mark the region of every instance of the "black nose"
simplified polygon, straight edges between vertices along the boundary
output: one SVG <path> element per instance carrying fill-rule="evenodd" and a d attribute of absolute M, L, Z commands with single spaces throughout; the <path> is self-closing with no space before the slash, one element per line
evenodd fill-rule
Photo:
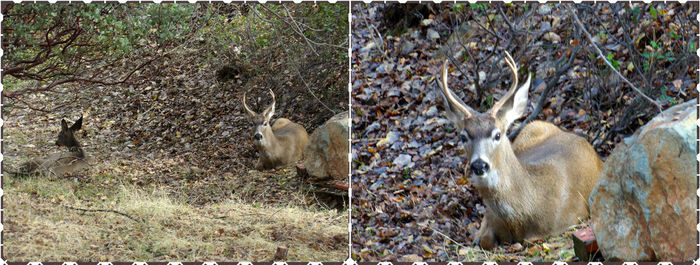
<path fill-rule="evenodd" d="M 262 135 L 258 133 L 259 134 L 255 134 L 254 136 L 255 140 L 261 140 L 262 139 Z"/>
<path fill-rule="evenodd" d="M 480 159 L 478 159 L 471 163 L 470 168 L 474 174 L 475 173 L 477 175 L 482 175 L 487 172 L 488 172 L 489 168 L 489 166 L 487 163 Z"/>

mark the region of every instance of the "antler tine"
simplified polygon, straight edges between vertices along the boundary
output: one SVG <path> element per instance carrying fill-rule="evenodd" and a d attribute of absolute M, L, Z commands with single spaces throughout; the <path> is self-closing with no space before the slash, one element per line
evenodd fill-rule
<path fill-rule="evenodd" d="M 451 102 L 453 106 L 457 107 L 458 110 L 464 113 L 465 117 L 468 118 L 471 116 L 471 111 L 458 100 L 455 98 L 455 94 L 448 88 L 447 80 L 448 72 L 448 60 L 445 61 L 441 69 L 441 88 L 447 100 Z"/>
<path fill-rule="evenodd" d="M 517 67 L 515 62 L 509 52 L 505 51 L 506 56 L 505 61 L 511 70 L 513 75 L 513 81 L 511 87 L 501 100 L 497 101 L 492 107 L 490 111 L 492 115 L 496 115 L 496 114 L 505 103 L 507 98 L 514 94 L 516 89 L 519 82 L 517 72 Z"/>
<path fill-rule="evenodd" d="M 246 93 L 248 92 L 244 92 L 243 97 L 243 105 L 245 109 L 249 114 L 250 115 L 252 116 L 256 116 L 257 114 L 248 107 L 246 103 Z"/>
<path fill-rule="evenodd" d="M 271 104 L 275 105 L 276 101 L 275 99 L 275 95 L 273 91 L 270 89 L 269 88 L 270 95 L 271 93 L 273 103 Z"/>
<path fill-rule="evenodd" d="M 519 82 L 518 78 L 517 69 L 518 71 L 517 65 L 508 51 L 505 51 L 506 59 L 505 57 L 505 62 L 507 63 L 511 70 L 513 75 L 513 82 L 510 90 L 514 90 L 517 86 Z"/>

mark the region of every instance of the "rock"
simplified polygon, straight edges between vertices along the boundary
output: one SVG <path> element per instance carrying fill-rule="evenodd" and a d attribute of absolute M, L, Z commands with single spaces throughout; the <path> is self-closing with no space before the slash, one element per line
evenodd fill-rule
<path fill-rule="evenodd" d="M 427 32 L 427 38 L 431 40 L 438 39 L 440 38 L 440 36 L 438 32 L 432 29 L 428 29 Z"/>
<path fill-rule="evenodd" d="M 387 133 L 386 136 L 377 142 L 376 146 L 381 147 L 387 146 L 392 144 L 399 139 L 399 134 L 393 131 L 391 131 Z"/>
<path fill-rule="evenodd" d="M 349 143 L 349 116 L 348 112 L 342 112 L 332 117 L 323 125 L 319 127 L 311 134 L 309 143 L 304 152 L 304 159 L 303 163 L 310 177 L 310 181 L 314 182 L 329 179 L 346 181 L 349 173 L 348 163 Z"/>
<path fill-rule="evenodd" d="M 521 243 L 516 243 L 511 246 L 511 247 L 513 251 L 518 252 L 524 249 L 524 248 Z"/>
<path fill-rule="evenodd" d="M 414 163 L 412 162 L 411 161 L 411 156 L 407 154 L 401 154 L 393 160 L 392 164 L 395 165 L 400 168 L 411 167 L 413 167 Z"/>
<path fill-rule="evenodd" d="M 552 9 L 548 4 L 543 4 L 539 5 L 537 12 L 540 15 L 546 15 L 550 13 Z"/>
<path fill-rule="evenodd" d="M 562 42 L 561 41 L 561 37 L 557 34 L 553 32 L 549 32 L 545 34 L 544 33 L 543 39 L 544 39 L 551 42 L 556 43 Z"/>
<path fill-rule="evenodd" d="M 696 99 L 673 107 L 665 111 L 663 116 L 659 115 L 617 146 L 605 163 L 601 177 L 589 198 L 592 228 L 603 256 L 610 261 L 618 260 L 641 261 L 649 260 L 684 261 L 694 259 L 697 253 L 696 208 L 696 142 L 697 128 L 695 122 L 697 118 Z"/>
<path fill-rule="evenodd" d="M 401 46 L 401 55 L 405 55 L 413 51 L 415 47 L 415 43 L 412 41 L 404 41 Z"/>

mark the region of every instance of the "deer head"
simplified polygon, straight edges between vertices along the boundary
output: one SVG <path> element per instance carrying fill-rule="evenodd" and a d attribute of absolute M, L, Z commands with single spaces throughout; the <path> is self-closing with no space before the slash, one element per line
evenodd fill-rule
<path fill-rule="evenodd" d="M 272 97 L 272 104 L 264 110 L 261 114 L 257 114 L 248 107 L 246 103 L 246 94 L 243 95 L 243 105 L 253 126 L 256 128 L 253 136 L 254 144 L 259 153 L 260 158 L 255 168 L 262 169 L 268 169 L 292 163 L 302 158 L 302 154 L 304 147 L 308 144 L 309 138 L 307 133 L 303 126 L 284 118 L 278 118 L 272 125 L 270 121 L 275 112 L 275 95 L 270 89 L 269 91 Z"/>
<path fill-rule="evenodd" d="M 458 135 L 465 146 L 469 160 L 469 166 L 472 172 L 477 178 L 474 184 L 478 186 L 491 186 L 498 182 L 498 175 L 493 173 L 492 168 L 500 166 L 494 164 L 499 162 L 494 159 L 499 151 L 505 149 L 511 149 L 510 142 L 506 135 L 508 129 L 512 122 L 522 116 L 526 110 L 530 80 L 529 73 L 526 83 L 518 89 L 517 65 L 510 55 L 506 52 L 506 62 L 514 76 L 512 85 L 508 92 L 485 113 L 479 113 L 464 103 L 448 86 L 447 80 L 448 72 L 448 61 L 444 62 L 441 71 L 441 78 L 439 82 L 448 119 L 454 123 L 459 130 Z"/>
<path fill-rule="evenodd" d="M 270 145 L 270 142 L 274 139 L 274 135 L 271 128 L 270 120 L 274 114 L 276 101 L 275 100 L 275 96 L 273 91 L 269 90 L 272 97 L 272 104 L 268 107 L 260 114 L 256 113 L 249 108 L 246 103 L 246 93 L 244 93 L 243 98 L 243 105 L 245 109 L 249 115 L 249 119 L 252 124 L 255 128 L 255 132 L 253 136 L 254 140 L 254 144 L 259 148 L 264 147 Z"/>
<path fill-rule="evenodd" d="M 69 127 L 65 119 L 61 119 L 61 130 L 55 143 L 58 146 L 71 147 L 75 147 L 79 146 L 79 144 L 73 133 L 81 129 L 83 117 L 82 116 Z"/>

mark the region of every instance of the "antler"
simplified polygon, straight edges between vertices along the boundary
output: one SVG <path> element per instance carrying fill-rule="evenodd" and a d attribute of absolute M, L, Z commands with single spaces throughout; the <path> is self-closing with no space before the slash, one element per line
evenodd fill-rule
<path fill-rule="evenodd" d="M 275 96 L 274 92 L 270 89 L 269 90 L 269 91 L 272 97 L 273 103 L 272 102 L 273 110 L 276 102 L 275 97 Z"/>
<path fill-rule="evenodd" d="M 515 92 L 519 81 L 517 71 L 518 70 L 517 65 L 508 51 L 505 51 L 506 58 L 505 59 L 506 64 L 508 65 L 513 75 L 513 81 L 511 87 L 507 93 L 502 97 L 502 99 L 495 103 L 491 110 L 491 114 L 495 115 L 505 103 L 509 97 L 511 97 Z"/>
<path fill-rule="evenodd" d="M 447 81 L 448 71 L 448 60 L 445 60 L 441 70 L 441 88 L 447 100 L 461 112 L 465 114 L 465 118 L 471 117 L 471 112 L 468 107 L 464 105 L 457 99 L 455 95 L 448 87 Z"/>
<path fill-rule="evenodd" d="M 249 114 L 251 116 L 256 116 L 257 114 L 248 107 L 246 103 L 246 92 L 244 92 L 243 99 L 243 104 L 245 109 Z"/>
<path fill-rule="evenodd" d="M 269 121 L 274 114 L 276 101 L 274 92 L 270 89 L 269 90 L 269 91 L 272 97 L 272 104 L 263 112 L 263 116 L 265 116 L 266 120 Z"/>

